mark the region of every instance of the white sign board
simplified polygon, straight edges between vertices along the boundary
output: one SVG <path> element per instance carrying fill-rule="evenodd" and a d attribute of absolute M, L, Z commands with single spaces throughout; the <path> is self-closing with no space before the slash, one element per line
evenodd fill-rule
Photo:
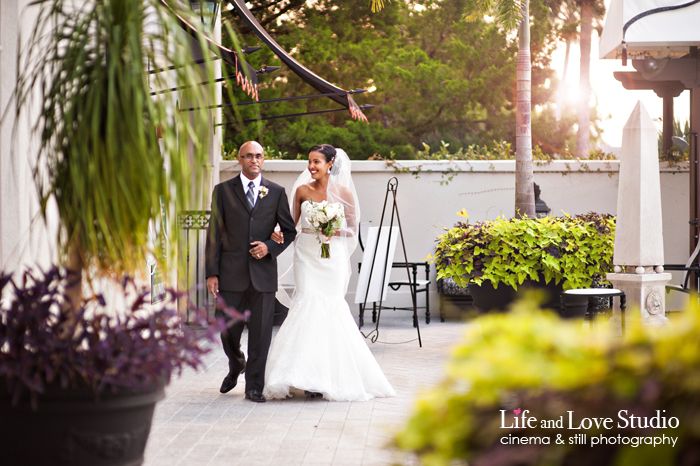
<path fill-rule="evenodd" d="M 378 302 L 386 299 L 390 274 L 393 262 L 399 230 L 397 226 L 392 227 L 382 226 L 380 235 L 380 227 L 370 227 L 362 259 L 362 265 L 357 283 L 355 295 L 355 304 Z M 371 265 L 374 257 L 374 266 Z M 382 281 L 384 286 L 382 290 Z"/>

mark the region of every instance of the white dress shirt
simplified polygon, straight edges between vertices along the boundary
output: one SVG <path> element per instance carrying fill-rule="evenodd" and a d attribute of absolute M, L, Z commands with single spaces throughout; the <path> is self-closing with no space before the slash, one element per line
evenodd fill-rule
<path fill-rule="evenodd" d="M 252 180 L 248 178 L 241 172 L 240 176 L 242 183 L 244 194 L 247 195 L 249 188 L 248 186 L 251 181 L 254 183 L 253 194 L 254 204 L 257 203 L 260 185 L 261 185 L 261 175 L 259 175 L 254 179 Z"/>

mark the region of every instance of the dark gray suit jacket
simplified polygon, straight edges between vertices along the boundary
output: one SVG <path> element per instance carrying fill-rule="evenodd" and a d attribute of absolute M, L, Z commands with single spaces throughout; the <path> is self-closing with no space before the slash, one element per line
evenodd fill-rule
<path fill-rule="evenodd" d="M 263 178 L 260 184 L 268 189 L 268 194 L 261 199 L 259 195 L 254 207 L 251 211 L 246 199 L 240 176 L 236 176 L 232 179 L 217 185 L 213 191 L 210 222 L 208 228 L 206 246 L 206 277 L 219 276 L 219 291 L 239 292 L 244 291 L 252 284 L 253 288 L 260 292 L 276 292 L 278 285 L 276 257 L 294 241 L 296 230 L 289 208 L 287 196 L 283 187 Z M 269 254 L 261 259 L 255 259 L 248 252 L 252 241 L 263 241 L 267 246 Z M 278 223 L 284 235 L 284 244 L 277 244 L 269 238 Z"/>

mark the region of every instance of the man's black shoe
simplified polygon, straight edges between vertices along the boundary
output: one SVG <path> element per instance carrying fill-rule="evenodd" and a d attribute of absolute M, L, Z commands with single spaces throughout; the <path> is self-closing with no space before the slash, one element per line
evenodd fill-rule
<path fill-rule="evenodd" d="M 263 395 L 259 390 L 250 390 L 245 393 L 245 399 L 247 399 L 254 402 L 261 403 L 266 401 L 266 399 Z"/>
<path fill-rule="evenodd" d="M 230 372 L 223 380 L 220 388 L 220 392 L 222 393 L 226 393 L 233 389 L 237 384 L 237 376 L 232 376 Z"/>

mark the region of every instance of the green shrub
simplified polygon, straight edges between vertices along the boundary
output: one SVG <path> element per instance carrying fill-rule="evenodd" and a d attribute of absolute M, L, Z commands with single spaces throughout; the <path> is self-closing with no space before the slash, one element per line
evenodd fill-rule
<path fill-rule="evenodd" d="M 510 465 L 686 465 L 697 464 L 700 457 L 700 346 L 692 343 L 700 332 L 700 306 L 694 303 L 666 327 L 651 329 L 636 321 L 628 324 L 624 337 L 616 336 L 607 326 L 560 320 L 553 314 L 538 311 L 532 302 L 519 302 L 511 314 L 491 314 L 478 318 L 468 329 L 461 344 L 456 347 L 448 364 L 445 378 L 439 385 L 420 397 L 408 422 L 393 440 L 399 448 L 416 453 L 425 465 L 469 464 Z M 611 439 L 619 436 L 629 438 L 670 436 L 677 439 L 676 445 L 593 445 L 593 437 Z M 679 425 L 665 428 L 637 428 L 628 424 L 630 414 L 648 419 L 656 414 L 668 420 L 677 419 Z M 612 418 L 611 428 L 570 430 L 567 411 L 571 411 L 575 427 L 584 418 Z M 508 429 L 520 409 L 537 418 L 531 427 Z M 503 441 L 534 437 L 550 439 L 550 443 L 503 445 Z M 586 433 L 586 444 L 568 444 L 573 435 Z M 558 420 L 563 415 L 563 427 L 542 424 L 541 420 Z M 557 434 L 562 434 L 563 444 L 556 444 Z"/>
<path fill-rule="evenodd" d="M 584 215 L 556 217 L 509 219 L 503 218 L 471 224 L 462 221 L 439 237 L 435 255 L 437 279 L 452 278 L 458 286 L 466 287 L 469 282 L 479 285 L 486 279 L 496 288 L 502 283 L 516 289 L 527 279 L 536 281 L 543 277 L 546 282 L 563 283 L 563 289 L 586 287 L 604 281 L 605 273 L 612 270 L 615 219 L 612 215 L 591 213 Z"/>
<path fill-rule="evenodd" d="M 494 141 L 489 144 L 480 145 L 476 144 L 472 144 L 456 149 L 451 149 L 449 143 L 441 140 L 439 147 L 435 150 L 429 145 L 423 142 L 422 149 L 417 151 L 415 158 L 419 160 L 511 160 L 515 159 L 515 152 L 513 147 L 508 141 Z M 544 162 L 549 162 L 557 159 L 572 160 L 579 160 L 571 153 L 567 151 L 559 154 L 554 154 L 545 151 L 542 147 L 535 145 L 533 148 L 533 160 Z M 603 152 L 599 149 L 592 149 L 589 155 L 589 160 L 616 160 L 615 155 Z"/>
<path fill-rule="evenodd" d="M 422 143 L 422 149 L 417 152 L 416 159 L 423 160 L 506 160 L 515 158 L 515 154 L 511 144 L 505 141 L 494 141 L 488 145 L 482 145 L 472 144 L 456 150 L 451 150 L 449 142 L 441 141 L 438 149 L 434 150 L 426 143 Z"/>
<path fill-rule="evenodd" d="M 390 128 L 385 128 L 380 123 L 374 122 L 367 123 L 355 121 L 347 121 L 341 125 L 331 123 L 321 119 L 309 119 L 303 118 L 284 123 L 285 129 L 268 127 L 266 131 L 259 133 L 252 126 L 241 132 L 226 139 L 224 155 L 236 150 L 241 143 L 249 139 L 255 139 L 265 146 L 268 154 L 274 153 L 279 154 L 278 158 L 295 160 L 308 158 L 308 149 L 317 144 L 328 143 L 345 150 L 352 160 L 366 160 L 378 154 L 390 159 L 414 159 L 415 153 L 413 146 L 405 142 L 407 137 L 404 131 Z"/>

